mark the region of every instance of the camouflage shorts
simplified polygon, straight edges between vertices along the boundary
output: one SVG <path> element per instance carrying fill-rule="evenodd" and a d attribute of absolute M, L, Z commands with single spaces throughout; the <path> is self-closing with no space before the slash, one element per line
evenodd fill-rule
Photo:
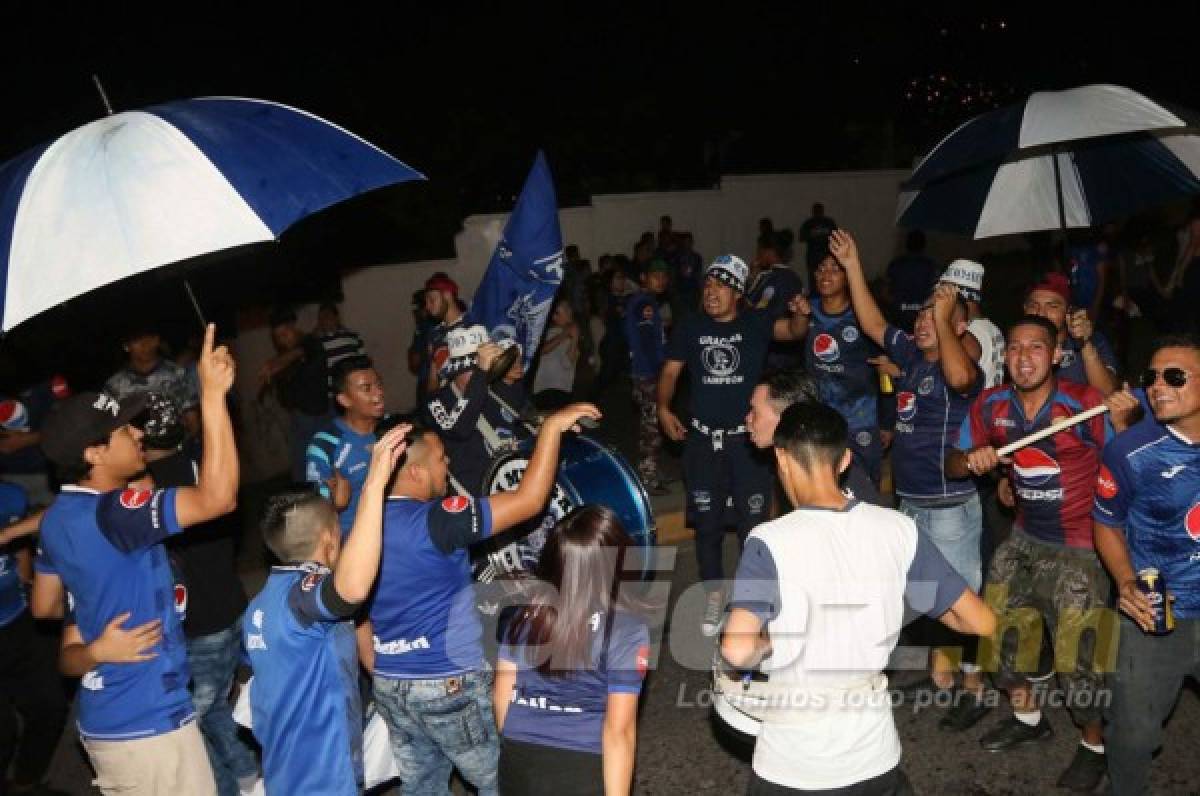
<path fill-rule="evenodd" d="M 633 383 L 633 396 L 639 411 L 638 438 L 638 473 L 647 489 L 654 489 L 660 486 L 660 477 L 658 459 L 663 443 L 657 415 L 656 393 L 657 380 L 634 378 Z"/>
<path fill-rule="evenodd" d="M 1118 615 L 1109 607 L 1110 581 L 1094 551 L 1046 544 L 1015 528 L 1012 534 L 994 553 L 985 588 L 985 599 L 997 616 L 997 634 L 980 645 L 980 663 L 995 674 L 998 685 L 1013 686 L 1027 682 L 1029 676 L 1036 674 L 1044 636 L 1053 641 L 1054 668 L 1066 693 L 1067 705 L 1076 721 L 1083 723 L 1100 720 L 1103 705 L 1100 698 L 1106 672 L 1114 670 L 1118 633 Z"/>

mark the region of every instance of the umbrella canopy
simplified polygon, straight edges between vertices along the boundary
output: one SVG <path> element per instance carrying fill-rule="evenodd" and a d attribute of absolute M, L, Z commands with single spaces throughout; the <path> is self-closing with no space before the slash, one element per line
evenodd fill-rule
<path fill-rule="evenodd" d="M 1120 86 L 1092 85 L 1063 91 L 1034 93 L 1024 102 L 973 118 L 948 135 L 925 157 L 902 187 L 896 222 L 902 226 L 970 234 L 977 238 L 1041 230 L 1087 227 L 1135 213 L 1144 208 L 1200 191 L 1200 139 L 1181 117 L 1139 94 Z"/>
<path fill-rule="evenodd" d="M 0 166 L 0 328 L 7 330 L 36 314 L 96 288 L 163 265 L 233 247 L 275 240 L 292 224 L 335 203 L 386 185 L 424 179 L 423 175 L 354 134 L 304 111 L 265 101 L 236 98 L 203 98 L 163 104 L 94 121 Z"/>

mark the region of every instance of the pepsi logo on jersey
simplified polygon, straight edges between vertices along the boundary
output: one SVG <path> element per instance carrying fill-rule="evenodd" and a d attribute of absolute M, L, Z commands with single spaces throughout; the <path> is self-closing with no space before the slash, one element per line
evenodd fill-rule
<path fill-rule="evenodd" d="M 1200 501 L 1191 507 L 1185 516 L 1185 528 L 1189 536 L 1196 541 L 1200 541 Z"/>
<path fill-rule="evenodd" d="M 831 362 L 837 360 L 840 354 L 840 350 L 836 339 L 827 333 L 821 333 L 814 338 L 813 343 L 813 353 L 816 358 L 823 362 Z"/>
<path fill-rule="evenodd" d="M 1013 457 L 1013 469 L 1024 484 L 1032 486 L 1038 486 L 1046 483 L 1055 477 L 1061 474 L 1061 469 L 1056 461 L 1050 455 L 1035 447 L 1027 447 L 1016 452 Z"/>

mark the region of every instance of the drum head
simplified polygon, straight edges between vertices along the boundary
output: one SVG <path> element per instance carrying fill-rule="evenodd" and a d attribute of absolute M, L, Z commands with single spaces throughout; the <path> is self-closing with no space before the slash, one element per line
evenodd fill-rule
<path fill-rule="evenodd" d="M 558 475 L 545 509 L 539 516 L 501 535 L 498 540 L 488 540 L 472 548 L 474 575 L 481 582 L 489 582 L 506 574 L 533 569 L 549 532 L 559 520 L 573 509 L 588 504 L 604 504 L 617 514 L 629 535 L 640 548 L 655 545 L 655 525 L 648 497 L 634 471 L 618 452 L 586 436 L 569 434 L 562 440 Z M 481 494 L 487 495 L 515 490 L 525 472 L 535 440 L 524 440 L 516 450 L 503 454 L 496 459 L 485 477 Z M 650 572 L 648 556 L 643 556 L 638 565 L 644 577 Z"/>

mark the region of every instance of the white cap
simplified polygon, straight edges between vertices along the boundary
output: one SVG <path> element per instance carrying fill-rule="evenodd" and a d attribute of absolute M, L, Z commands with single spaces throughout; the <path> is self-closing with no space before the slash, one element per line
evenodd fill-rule
<path fill-rule="evenodd" d="M 737 293 L 744 293 L 749 273 L 748 267 L 742 259 L 734 255 L 726 255 L 718 256 L 707 268 L 705 272 L 706 277 L 711 276 L 734 289 Z"/>
<path fill-rule="evenodd" d="M 982 288 L 985 271 L 984 266 L 977 262 L 965 259 L 957 259 L 952 261 L 941 276 L 939 281 L 955 285 L 966 300 L 982 302 Z"/>

